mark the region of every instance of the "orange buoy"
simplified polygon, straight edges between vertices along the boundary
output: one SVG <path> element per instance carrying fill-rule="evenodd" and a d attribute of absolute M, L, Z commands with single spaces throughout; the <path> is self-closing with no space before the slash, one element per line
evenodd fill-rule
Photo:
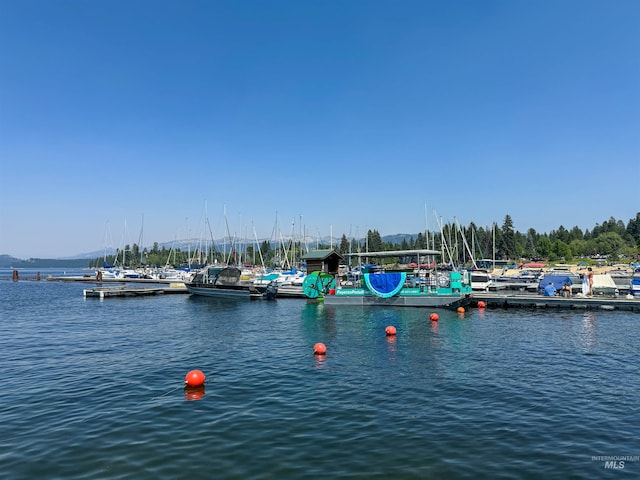
<path fill-rule="evenodd" d="M 485 302 L 483 301 L 478 301 L 478 308 L 485 308 L 486 306 Z"/>
<path fill-rule="evenodd" d="M 439 317 L 437 313 L 431 313 L 429 317 L 432 321 L 436 321 L 436 323 L 439 319 Z"/>
<path fill-rule="evenodd" d="M 205 381 L 206 377 L 202 371 L 198 370 L 189 371 L 185 377 L 185 384 L 190 387 L 198 387 L 203 385 Z"/>
<path fill-rule="evenodd" d="M 315 355 L 325 355 L 326 353 L 326 348 L 325 344 L 321 343 L 316 343 L 314 346 L 313 350 Z"/>
<path fill-rule="evenodd" d="M 461 307 L 461 306 L 457 308 L 457 312 L 460 313 L 464 313 L 465 311 L 464 307 Z"/>
<path fill-rule="evenodd" d="M 386 334 L 386 335 L 391 336 L 396 335 L 396 327 L 392 326 L 387 326 L 385 330 Z"/>

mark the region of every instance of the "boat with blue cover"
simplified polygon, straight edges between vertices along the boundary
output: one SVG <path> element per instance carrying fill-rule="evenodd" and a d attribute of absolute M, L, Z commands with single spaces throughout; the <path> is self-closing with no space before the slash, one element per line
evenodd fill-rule
<path fill-rule="evenodd" d="M 636 267 L 630 281 L 629 290 L 629 295 L 637 297 L 640 297 L 640 267 Z"/>
<path fill-rule="evenodd" d="M 468 271 L 453 269 L 447 270 L 412 268 L 397 268 L 393 270 L 375 265 L 364 265 L 358 282 L 348 281 L 338 278 L 334 284 L 330 284 L 322 297 L 326 305 L 392 306 L 401 307 L 445 307 L 452 308 L 464 305 L 470 302 L 472 294 L 471 278 Z M 401 250 L 397 251 L 358 253 L 351 256 L 374 258 L 395 257 L 402 259 L 417 258 L 417 266 L 425 263 L 422 259 L 436 257 L 440 252 L 433 250 Z"/>

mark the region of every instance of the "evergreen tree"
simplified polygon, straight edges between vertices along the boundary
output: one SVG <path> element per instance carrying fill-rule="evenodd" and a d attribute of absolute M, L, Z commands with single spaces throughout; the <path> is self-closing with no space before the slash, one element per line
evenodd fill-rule
<path fill-rule="evenodd" d="M 367 235 L 368 247 L 368 251 L 374 252 L 383 250 L 383 243 L 380 235 L 377 230 L 368 230 Z"/>
<path fill-rule="evenodd" d="M 349 249 L 350 245 L 348 240 L 345 234 L 343 234 L 341 238 L 340 246 L 339 248 L 339 252 L 343 254 L 348 253 L 349 253 Z"/>
<path fill-rule="evenodd" d="M 627 233 L 631 236 L 637 247 L 640 248 L 640 211 L 636 215 L 635 219 L 631 219 L 628 223 L 626 229 Z"/>
<path fill-rule="evenodd" d="M 515 242 L 515 235 L 512 218 L 507 214 L 505 217 L 503 225 L 501 229 L 501 237 L 498 250 L 502 259 L 511 259 L 515 258 L 516 247 Z"/>

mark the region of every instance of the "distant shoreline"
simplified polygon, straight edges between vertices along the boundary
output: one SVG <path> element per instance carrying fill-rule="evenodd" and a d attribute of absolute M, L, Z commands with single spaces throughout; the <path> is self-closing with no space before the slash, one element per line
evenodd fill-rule
<path fill-rule="evenodd" d="M 2 255 L 0 258 L 0 268 L 12 268 L 16 269 L 25 268 L 89 268 L 91 260 L 86 258 L 80 259 L 33 259 L 23 260 L 8 256 Z"/>

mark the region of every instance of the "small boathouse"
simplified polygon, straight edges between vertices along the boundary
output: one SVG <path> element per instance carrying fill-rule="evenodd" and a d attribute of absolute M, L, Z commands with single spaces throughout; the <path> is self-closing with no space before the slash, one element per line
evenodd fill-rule
<path fill-rule="evenodd" d="M 307 266 L 306 270 L 309 273 L 317 271 L 334 275 L 338 273 L 340 264 L 344 262 L 344 257 L 332 249 L 324 249 L 318 250 L 311 251 L 301 257 L 301 260 L 305 261 Z"/>

